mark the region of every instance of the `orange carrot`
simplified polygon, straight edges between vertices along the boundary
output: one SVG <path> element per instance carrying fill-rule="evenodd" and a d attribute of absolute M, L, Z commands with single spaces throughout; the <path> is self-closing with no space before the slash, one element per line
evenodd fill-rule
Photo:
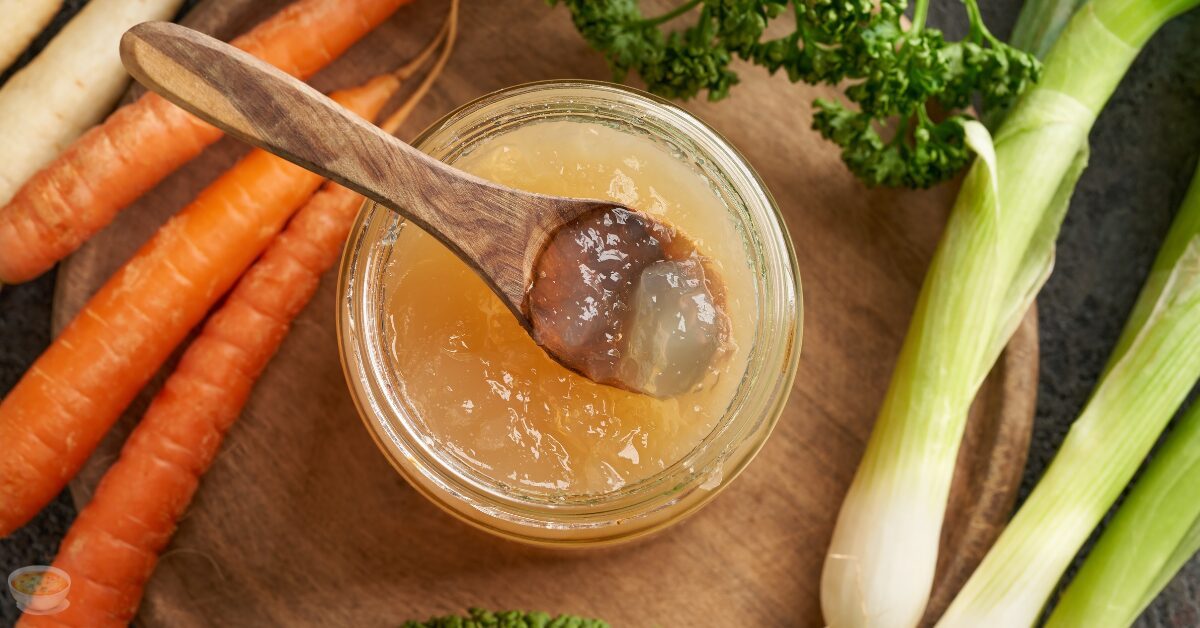
<path fill-rule="evenodd" d="M 239 415 L 256 379 L 277 349 L 292 322 L 316 292 L 321 276 L 335 263 L 363 199 L 357 193 L 329 181 L 304 206 L 243 277 L 188 348 L 124 446 L 118 460 L 107 470 L 92 498 L 71 527 L 53 564 L 72 575 L 71 606 L 59 615 L 22 617 L 20 626 L 69 626 L 126 625 L 135 613 L 147 580 L 198 486 L 199 479 L 215 458 L 223 436 Z M 439 73 L 452 47 L 458 0 L 453 1 L 448 19 L 447 42 L 437 63 L 406 103 L 383 125 L 390 133 L 397 129 Z"/>
<path fill-rule="evenodd" d="M 241 280 L 191 344 L 125 444 L 120 457 L 105 474 L 89 504 L 82 510 L 62 543 L 54 564 L 72 575 L 71 606 L 57 615 L 23 617 L 21 626 L 126 626 L 135 614 L 145 584 L 198 486 L 200 475 L 206 471 L 218 451 L 223 435 L 240 413 L 255 380 L 285 336 L 291 322 L 316 291 L 321 274 L 335 262 L 362 199 L 357 193 L 329 182 L 304 207 Z"/>
<path fill-rule="evenodd" d="M 0 209 L 0 283 L 17 283 L 37 277 L 114 219 L 118 212 L 221 137 L 222 133 L 155 94 L 149 93 L 113 113 L 104 123 L 91 129 L 21 187 L 9 203 Z M 231 43 L 297 77 L 308 77 L 332 61 L 408 0 L 298 0 Z"/>
<path fill-rule="evenodd" d="M 22 525 L 64 487 L 127 405 L 190 330 L 266 246 L 288 218 L 319 188 L 321 177 L 263 151 L 255 149 L 217 180 L 163 227 L 93 297 L 33 365 L 0 405 L 0 537 Z M 395 75 L 379 76 L 360 87 L 335 94 L 334 99 L 363 117 L 373 118 L 401 83 Z"/>

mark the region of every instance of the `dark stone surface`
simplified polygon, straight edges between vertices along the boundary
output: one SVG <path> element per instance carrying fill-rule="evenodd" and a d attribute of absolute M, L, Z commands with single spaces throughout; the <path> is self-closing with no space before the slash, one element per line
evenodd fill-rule
<path fill-rule="evenodd" d="M 1133 67 L 1092 131 L 1092 162 L 1079 184 L 1059 240 L 1057 270 L 1039 298 L 1042 354 L 1038 409 L 1033 442 L 1022 488 L 1023 499 L 1044 470 L 1088 396 L 1118 334 L 1195 168 L 1200 142 L 1200 17 L 1196 11 L 1169 24 L 1156 36 Z M 0 392 L 8 392 L 49 341 L 49 319 L 54 279 L 52 273 L 31 283 L 0 289 Z M 76 512 L 65 492 L 26 527 L 0 542 L 0 575 L 27 564 L 49 563 Z M 1139 620 L 1138 627 L 1200 627 L 1200 558 L 1194 558 Z M 999 36 L 1007 37 L 1021 4 L 1020 0 L 992 0 L 981 3 L 988 26 Z M 933 2 L 929 23 L 953 34 L 961 32 L 966 22 L 959 2 Z M 6 592 L 0 606 L 0 625 L 8 625 L 16 619 L 16 610 Z M 83 4 L 83 0 L 68 0 L 69 11 Z"/>

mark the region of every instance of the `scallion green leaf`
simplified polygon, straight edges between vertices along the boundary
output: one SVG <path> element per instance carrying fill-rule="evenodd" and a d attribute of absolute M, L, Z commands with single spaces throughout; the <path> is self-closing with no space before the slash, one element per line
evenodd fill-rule
<path fill-rule="evenodd" d="M 1162 249 L 1101 382 L 1041 480 L 945 614 L 939 626 L 1032 626 L 1077 551 L 1113 504 L 1200 376 L 1200 171 Z M 1085 568 L 1059 611 L 1060 626 L 1126 626 L 1197 547 L 1196 524 L 1200 514 L 1200 428 L 1185 421 L 1117 518 Z"/>
<path fill-rule="evenodd" d="M 1053 45 L 1045 61 L 1043 81 L 1024 94 L 994 136 L 994 162 L 978 140 L 966 137 L 979 156 L 963 185 L 927 275 L 879 417 L 838 518 L 822 578 L 822 609 L 830 626 L 914 626 L 921 620 L 931 588 L 948 492 L 969 407 L 980 383 L 1049 271 L 1054 238 L 1073 185 L 1086 161 L 1086 137 L 1097 115 L 1152 32 L 1176 14 L 1198 4 L 1200 0 L 1094 0 L 1080 8 Z M 1152 337 L 1142 343 L 1150 347 L 1162 338 Z"/>

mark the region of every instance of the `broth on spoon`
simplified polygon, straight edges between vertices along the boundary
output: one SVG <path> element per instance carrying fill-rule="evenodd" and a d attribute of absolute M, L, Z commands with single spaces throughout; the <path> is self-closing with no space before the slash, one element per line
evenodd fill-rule
<path fill-rule="evenodd" d="M 723 290 L 719 279 L 685 235 L 644 214 L 615 205 L 590 212 L 561 227 L 551 238 L 535 264 L 535 275 L 526 301 L 534 339 L 565 365 L 595 381 L 659 397 L 670 397 L 693 390 L 726 348 L 730 324 L 723 307 Z"/>

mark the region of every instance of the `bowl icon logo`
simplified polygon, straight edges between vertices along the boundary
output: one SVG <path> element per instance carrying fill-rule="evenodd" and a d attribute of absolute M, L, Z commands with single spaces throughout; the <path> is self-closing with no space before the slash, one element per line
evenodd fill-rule
<path fill-rule="evenodd" d="M 38 615 L 59 613 L 69 606 L 67 598 L 72 580 L 67 572 L 52 566 L 32 565 L 15 570 L 8 577 L 9 590 L 20 610 L 24 613 Z"/>

